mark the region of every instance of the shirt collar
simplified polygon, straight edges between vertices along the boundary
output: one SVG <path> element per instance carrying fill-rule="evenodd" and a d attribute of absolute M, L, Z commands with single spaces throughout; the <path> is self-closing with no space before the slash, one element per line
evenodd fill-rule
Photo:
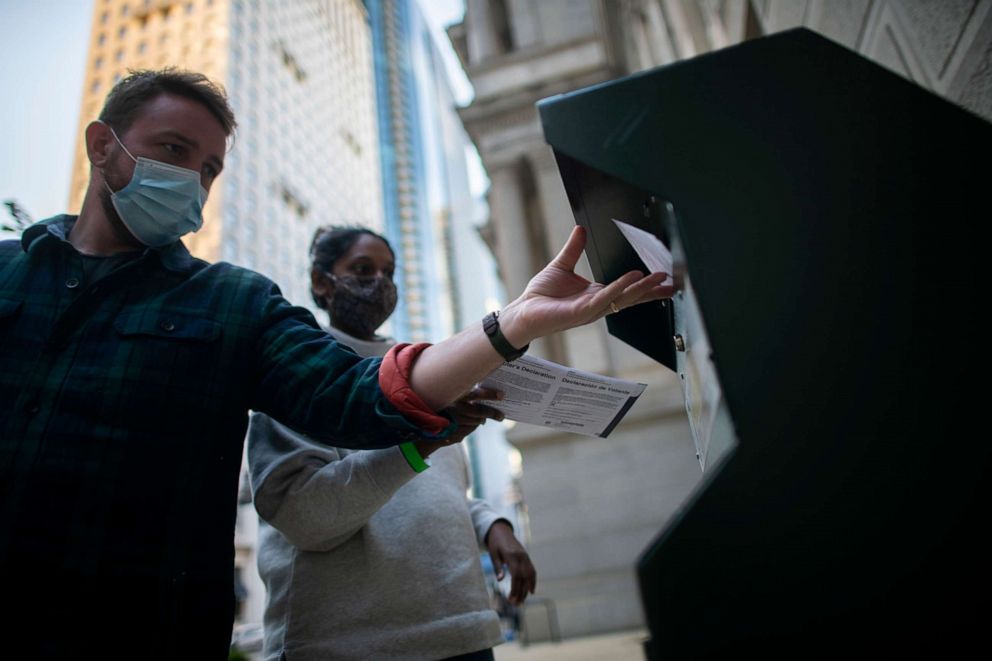
<path fill-rule="evenodd" d="M 75 217 L 63 214 L 36 223 L 24 230 L 21 237 L 22 248 L 27 254 L 50 235 L 58 240 L 65 241 L 72 225 L 75 221 Z"/>
<path fill-rule="evenodd" d="M 37 222 L 23 231 L 21 238 L 22 249 L 29 254 L 35 246 L 47 241 L 56 241 L 67 242 L 72 228 L 78 217 L 73 215 L 63 214 Z M 143 254 L 155 253 L 164 267 L 175 272 L 187 272 L 194 266 L 194 260 L 182 242 L 178 240 L 168 246 L 158 249 L 146 248 Z"/>

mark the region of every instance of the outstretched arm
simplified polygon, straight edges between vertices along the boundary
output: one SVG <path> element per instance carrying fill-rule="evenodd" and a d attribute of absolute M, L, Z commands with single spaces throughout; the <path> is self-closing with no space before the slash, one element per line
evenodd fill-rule
<path fill-rule="evenodd" d="M 591 282 L 575 273 L 574 268 L 585 246 L 585 229 L 577 226 L 573 230 L 567 242 L 555 259 L 531 279 L 524 292 L 501 311 L 499 319 L 503 334 L 514 347 L 523 347 L 535 339 L 592 322 L 611 312 L 645 302 L 672 296 L 673 288 L 667 274 L 657 273 L 645 276 L 637 271 L 629 272 L 607 285 Z M 410 374 L 410 386 L 430 408 L 436 411 L 445 407 L 502 364 L 503 359 L 490 343 L 479 323 L 423 351 L 414 364 Z"/>

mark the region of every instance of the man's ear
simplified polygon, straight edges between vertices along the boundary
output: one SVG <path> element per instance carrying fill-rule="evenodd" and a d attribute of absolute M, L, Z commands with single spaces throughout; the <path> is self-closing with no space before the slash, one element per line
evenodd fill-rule
<path fill-rule="evenodd" d="M 310 272 L 311 284 L 312 293 L 317 297 L 324 300 L 330 300 L 334 294 L 334 285 L 330 278 L 320 269 L 316 268 L 312 268 Z"/>
<path fill-rule="evenodd" d="M 85 130 L 85 138 L 87 155 L 91 163 L 96 169 L 101 170 L 105 167 L 111 156 L 116 141 L 113 136 L 110 127 L 101 121 L 97 120 L 88 124 Z"/>

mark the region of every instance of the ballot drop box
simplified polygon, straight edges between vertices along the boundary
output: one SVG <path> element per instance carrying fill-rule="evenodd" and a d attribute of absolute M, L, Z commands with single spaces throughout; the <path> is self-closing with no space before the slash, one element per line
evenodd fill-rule
<path fill-rule="evenodd" d="M 703 479 L 688 501 L 643 552 L 636 567 L 651 659 L 717 657 L 747 652 L 796 658 L 939 653 L 976 643 L 986 648 L 992 613 L 989 576 L 989 410 L 985 314 L 989 276 L 985 229 L 992 220 L 992 128 L 985 120 L 811 31 L 799 28 L 539 102 L 541 121 L 555 156 L 576 221 L 588 231 L 587 253 L 596 279 L 606 282 L 644 264 L 614 220 L 648 231 L 672 251 L 674 298 L 631 308 L 606 318 L 611 333 L 679 374 Z"/>

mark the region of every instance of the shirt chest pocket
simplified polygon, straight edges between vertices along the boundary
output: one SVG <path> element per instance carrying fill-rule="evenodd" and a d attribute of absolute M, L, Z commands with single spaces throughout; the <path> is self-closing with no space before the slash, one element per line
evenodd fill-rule
<path fill-rule="evenodd" d="M 154 443 L 166 438 L 173 449 L 184 447 L 180 454 L 195 456 L 194 450 L 181 444 L 199 436 L 182 433 L 192 425 L 204 430 L 229 409 L 233 390 L 230 350 L 225 350 L 223 323 L 207 314 L 158 306 L 123 310 L 113 320 L 114 343 L 101 346 L 101 350 L 113 353 L 104 357 L 105 369 L 93 377 L 104 383 L 104 390 L 113 394 L 113 402 L 101 411 L 115 425 L 145 433 L 142 443 Z"/>
<path fill-rule="evenodd" d="M 124 370 L 122 375 L 126 381 L 139 384 L 150 391 L 160 390 L 159 396 L 169 399 L 201 398 L 215 395 L 220 383 L 228 376 L 222 346 L 222 323 L 205 315 L 159 308 L 128 311 L 120 314 L 114 321 L 114 328 L 118 337 L 112 362 L 116 370 Z"/>
<path fill-rule="evenodd" d="M 119 315 L 113 325 L 120 338 L 149 338 L 186 343 L 213 343 L 221 336 L 222 326 L 218 321 L 205 317 L 182 312 L 165 310 L 156 310 L 152 311 L 126 312 Z"/>

